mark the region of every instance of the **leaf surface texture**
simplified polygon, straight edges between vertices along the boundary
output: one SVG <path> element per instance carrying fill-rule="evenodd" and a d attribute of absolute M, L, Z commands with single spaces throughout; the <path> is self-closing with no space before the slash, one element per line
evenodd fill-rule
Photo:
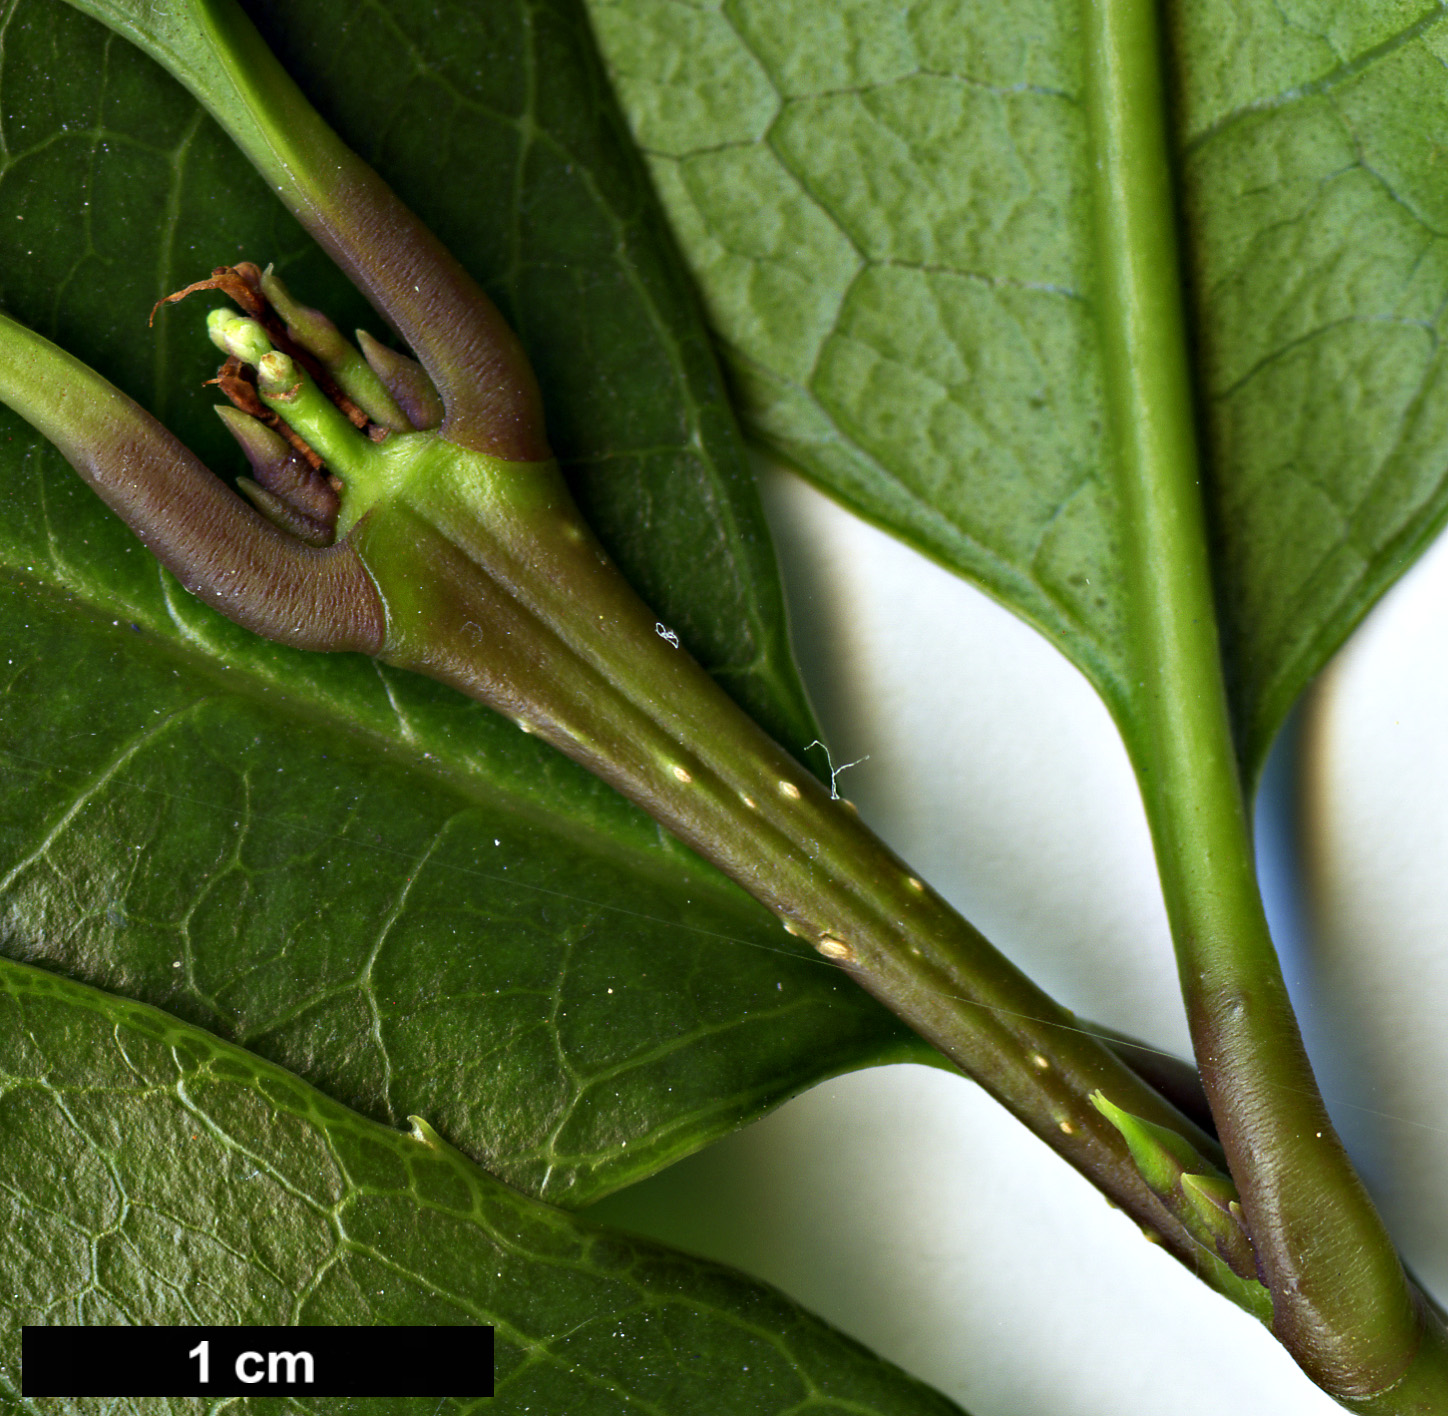
<path fill-rule="evenodd" d="M 1098 339 L 1081 33 L 1075 5 L 1039 0 L 1008 6 L 881 0 L 588 0 L 612 74 L 724 347 L 751 434 L 855 509 L 978 583 L 1043 631 L 1089 676 L 1131 736 L 1133 711 L 1112 462 Z M 1165 6 L 1177 186 L 1224 654 L 1243 764 L 1254 775 L 1291 703 L 1361 617 L 1437 531 L 1448 512 L 1448 403 L 1440 336 L 1448 294 L 1441 143 L 1448 103 L 1442 79 L 1448 15 L 1442 4 L 1305 0 L 1273 5 L 1181 2 Z"/>
<path fill-rule="evenodd" d="M 421 1119 L 407 1133 L 367 1120 L 257 1057 L 159 1012 L 26 966 L 0 960 L 0 1109 L 7 1141 L 0 1153 L 0 1210 L 8 1237 L 0 1262 L 0 1397 L 15 1411 L 167 1415 L 196 1409 L 196 1399 L 22 1399 L 16 1377 L 22 1324 L 311 1325 L 495 1326 L 496 1398 L 262 1399 L 225 1403 L 229 1410 L 332 1413 L 560 1412 L 858 1416 L 947 1416 L 955 1407 L 763 1286 L 710 1263 L 604 1231 L 517 1193 L 471 1163 Z"/>

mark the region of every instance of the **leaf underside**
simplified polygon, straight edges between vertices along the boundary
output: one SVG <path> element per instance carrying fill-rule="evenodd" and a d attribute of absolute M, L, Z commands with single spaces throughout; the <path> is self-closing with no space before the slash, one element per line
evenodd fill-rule
<path fill-rule="evenodd" d="M 408 1134 L 362 1118 L 267 1062 L 155 1010 L 0 959 L 0 1223 L 0 1404 L 16 1412 L 163 1416 L 196 1410 L 196 1399 L 25 1399 L 19 1396 L 18 1349 L 22 1324 L 353 1325 L 495 1326 L 497 1396 L 374 1400 L 276 1399 L 226 1403 L 234 1410 L 388 1413 L 623 1411 L 750 1416 L 950 1416 L 957 1408 L 757 1282 L 649 1243 L 607 1233 L 501 1185 L 423 1125 Z"/>
<path fill-rule="evenodd" d="M 749 433 L 857 511 L 978 583 L 1045 633 L 1089 676 L 1131 737 L 1132 693 L 1097 333 L 1081 47 L 1075 6 L 1039 0 L 999 7 L 886 0 L 587 0 L 612 76 L 724 348 Z M 1419 0 L 1297 0 L 1271 5 L 1178 0 L 1167 5 L 1178 180 L 1224 651 L 1241 755 L 1253 778 L 1296 695 L 1448 516 L 1448 374 L 1438 342 L 1448 296 L 1444 183 L 1448 9 Z"/>
<path fill-rule="evenodd" d="M 510 1184 L 578 1205 L 703 1144 L 823 1076 L 908 1049 L 901 1027 L 832 969 L 799 949 L 767 914 L 581 770 L 453 692 L 352 656 L 302 656 L 246 636 L 183 594 L 43 442 L 9 414 L 3 420 L 6 520 L 0 532 L 0 755 L 0 948 L 166 1010 L 250 1047 L 379 1121 L 421 1113 Z M 280 50 L 308 93 L 488 283 L 535 351 L 557 443 L 602 534 L 661 616 L 787 744 L 814 736 L 785 643 L 772 554 L 707 344 L 569 4 L 427 7 L 327 3 L 294 8 Z M 377 323 L 189 98 L 147 59 L 55 0 L 17 0 L 5 8 L 0 83 L 0 295 L 7 310 L 94 366 L 157 413 L 218 470 L 241 470 L 201 385 L 215 371 L 200 300 L 147 316 L 156 298 L 223 263 L 275 260 L 296 293 L 350 325 Z"/>

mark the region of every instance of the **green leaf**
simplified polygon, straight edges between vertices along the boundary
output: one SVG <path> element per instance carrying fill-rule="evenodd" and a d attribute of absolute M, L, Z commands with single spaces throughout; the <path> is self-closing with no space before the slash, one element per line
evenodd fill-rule
<path fill-rule="evenodd" d="M 366 1120 L 265 1061 L 158 1011 L 25 966 L 0 960 L 0 1207 L 8 1240 L 0 1256 L 0 1387 L 22 1411 L 97 1411 L 97 1401 L 26 1401 L 18 1396 L 18 1344 L 22 1324 L 364 1325 L 495 1326 L 497 1400 L 288 1401 L 303 1411 L 616 1413 L 621 1410 L 729 1413 L 802 1412 L 947 1416 L 958 1409 L 764 1286 L 715 1265 L 592 1226 L 513 1191 L 470 1162 L 417 1117 L 409 1134 Z M 194 1399 L 104 1402 L 107 1412 L 190 1412 Z"/>
<path fill-rule="evenodd" d="M 248 1046 L 378 1120 L 423 1113 L 510 1183 L 574 1204 L 649 1172 L 829 1073 L 898 1054 L 905 1034 L 879 1007 L 791 942 L 771 917 L 580 770 L 456 693 L 360 659 L 292 654 L 245 635 L 183 594 L 42 442 L 10 416 L 4 420 L 6 522 L 0 537 L 3 716 L 0 837 L 3 949 L 158 1005 Z M 288 56 L 311 91 L 356 108 L 336 117 L 503 299 L 538 356 L 557 438 L 607 539 L 671 626 L 788 742 L 814 735 L 785 647 L 771 553 L 717 378 L 682 282 L 652 224 L 646 188 L 615 129 L 571 12 L 493 6 L 440 32 L 399 4 L 384 44 L 341 4 L 303 9 L 330 24 L 325 51 Z M 214 369 L 201 301 L 163 310 L 147 334 L 151 303 L 219 263 L 274 257 L 296 293 L 357 324 L 371 317 L 186 95 L 131 47 L 53 0 L 21 0 L 5 29 L 0 254 L 5 306 L 148 404 L 218 468 L 240 469 L 201 385 Z M 486 63 L 495 46 L 530 42 L 540 77 L 520 88 L 515 67 Z M 430 63 L 405 84 L 394 54 L 408 44 Z"/>
<path fill-rule="evenodd" d="M 1008 6 L 897 5 L 887 0 L 742 0 L 687 6 L 656 0 L 588 0 L 612 75 L 725 348 L 751 433 L 853 508 L 980 584 L 1042 630 L 1084 670 L 1126 726 L 1134 715 L 1097 323 L 1081 32 L 1076 7 L 1040 0 Z M 1441 78 L 1448 19 L 1437 5 L 1349 0 L 1250 6 L 1219 0 L 1169 5 L 1177 167 L 1229 688 L 1243 761 L 1253 775 L 1294 697 L 1448 515 L 1448 408 L 1439 338 L 1448 280 L 1442 249 L 1442 132 L 1448 100 Z"/>

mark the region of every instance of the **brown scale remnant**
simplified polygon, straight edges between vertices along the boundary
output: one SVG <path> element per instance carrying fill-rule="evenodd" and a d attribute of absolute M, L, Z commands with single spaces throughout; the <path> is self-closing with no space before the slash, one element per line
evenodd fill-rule
<path fill-rule="evenodd" d="M 156 314 L 162 305 L 180 301 L 194 293 L 206 290 L 217 290 L 227 295 L 250 317 L 256 319 L 270 330 L 267 318 L 269 306 L 260 289 L 261 270 L 253 262 L 244 262 L 235 267 L 216 267 L 208 279 L 195 282 L 162 298 L 153 306 L 148 325 L 153 325 Z"/>

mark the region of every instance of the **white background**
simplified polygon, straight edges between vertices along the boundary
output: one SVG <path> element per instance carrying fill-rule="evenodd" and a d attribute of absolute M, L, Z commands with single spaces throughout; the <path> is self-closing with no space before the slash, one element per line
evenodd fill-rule
<path fill-rule="evenodd" d="M 1341 1409 L 1310 1386 L 1262 1328 L 1199 1284 L 968 1081 L 929 1068 L 900 1066 L 855 1074 L 821 1086 L 743 1132 L 590 1212 L 759 1275 L 982 1416 L 1313 1416 Z M 792 476 L 767 472 L 764 491 L 783 560 L 798 654 L 837 763 L 868 755 L 840 784 L 878 832 L 1044 987 L 1077 1012 L 1189 1055 L 1170 945 L 1137 791 L 1113 725 L 1083 678 L 1034 633 L 958 579 L 838 509 Z M 1333 1111 L 1411 1261 L 1441 1296 L 1448 1286 L 1448 684 L 1448 556 L 1440 547 L 1386 600 L 1309 698 L 1294 727 L 1296 748 L 1276 755 L 1259 834 L 1290 980 Z M 1309 863 L 1307 909 L 1277 882 L 1284 849 Z"/>

